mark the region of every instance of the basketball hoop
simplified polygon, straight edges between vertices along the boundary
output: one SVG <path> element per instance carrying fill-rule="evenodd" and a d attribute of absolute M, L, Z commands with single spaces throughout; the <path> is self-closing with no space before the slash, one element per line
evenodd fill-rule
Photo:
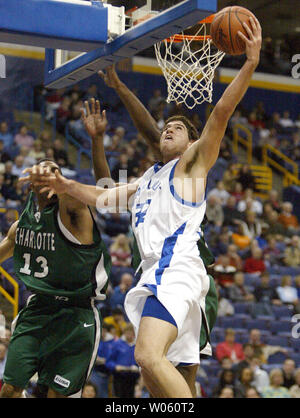
<path fill-rule="evenodd" d="M 194 34 L 190 35 L 183 32 L 172 36 L 154 45 L 157 60 L 160 67 L 166 80 L 168 92 L 167 102 L 175 101 L 178 104 L 183 103 L 190 109 L 206 101 L 210 103 L 212 102 L 213 81 L 216 68 L 224 57 L 225 53 L 215 48 L 208 33 L 207 26 L 213 21 L 214 14 L 199 22 L 197 29 Z"/>

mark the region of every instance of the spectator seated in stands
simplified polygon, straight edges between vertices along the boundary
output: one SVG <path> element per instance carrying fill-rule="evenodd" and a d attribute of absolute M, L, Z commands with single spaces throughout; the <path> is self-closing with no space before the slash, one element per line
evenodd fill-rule
<path fill-rule="evenodd" d="M 234 282 L 233 284 L 229 286 L 227 290 L 229 299 L 234 303 L 241 302 L 253 302 L 254 298 L 253 294 L 251 293 L 249 288 L 248 287 L 244 285 L 244 274 L 241 272 L 236 272 L 234 275 Z"/>
<path fill-rule="evenodd" d="M 6 121 L 2 121 L 0 124 L 0 139 L 3 143 L 4 144 L 4 148 L 9 149 L 13 144 L 13 136 L 11 132 L 9 132 L 9 130 L 8 125 Z"/>
<path fill-rule="evenodd" d="M 260 278 L 260 282 L 257 286 L 256 284 L 253 294 L 256 302 L 252 306 L 251 314 L 255 317 L 259 315 L 273 315 L 272 305 L 281 307 L 282 303 L 276 290 L 274 287 L 270 286 L 270 276 L 268 272 L 263 272 Z"/>
<path fill-rule="evenodd" d="M 243 348 L 241 344 L 235 342 L 235 332 L 233 329 L 229 328 L 225 330 L 225 341 L 223 342 L 218 343 L 216 347 L 216 352 L 215 354 L 218 361 L 221 362 L 224 357 L 228 357 L 232 359 L 233 364 L 235 364 L 244 359 L 244 355 Z"/>
<path fill-rule="evenodd" d="M 135 340 L 135 336 L 134 329 L 132 324 L 127 324 L 124 330 L 124 335 L 113 343 L 111 347 L 111 351 L 106 361 L 106 365 L 107 367 L 113 375 L 113 386 L 114 396 L 120 398 L 134 398 L 134 389 L 140 375 L 138 366 L 134 358 Z"/>
<path fill-rule="evenodd" d="M 17 155 L 14 160 L 14 162 L 12 170 L 12 174 L 17 177 L 21 177 L 23 171 L 26 167 L 24 163 L 24 157 L 21 155 Z"/>
<path fill-rule="evenodd" d="M 216 186 L 216 187 L 211 190 L 208 194 L 207 198 L 209 199 L 210 196 L 214 196 L 218 198 L 221 205 L 224 206 L 228 200 L 229 196 L 230 196 L 228 192 L 225 189 L 224 183 L 221 181 L 219 181 Z"/>
<path fill-rule="evenodd" d="M 295 235 L 290 239 L 290 243 L 286 246 L 283 257 L 283 261 L 286 266 L 293 267 L 300 267 L 300 240 L 299 236 Z"/>
<path fill-rule="evenodd" d="M 244 268 L 244 272 L 249 274 L 258 275 L 266 270 L 266 267 L 263 258 L 263 253 L 261 249 L 258 247 L 254 246 L 251 250 L 251 256 L 246 259 L 245 261 Z"/>
<path fill-rule="evenodd" d="M 121 277 L 120 284 L 114 288 L 111 296 L 109 302 L 111 308 L 116 308 L 114 307 L 120 306 L 124 307 L 124 301 L 127 294 L 130 289 L 132 288 L 133 284 L 133 277 L 132 275 L 128 273 L 124 273 Z"/>
<path fill-rule="evenodd" d="M 220 227 L 221 227 L 223 223 L 224 217 L 223 211 L 220 199 L 218 197 L 214 196 L 210 196 L 207 200 L 206 213 L 207 218 L 209 222 L 213 225 Z"/>
<path fill-rule="evenodd" d="M 235 373 L 238 378 L 242 375 L 241 374 L 242 370 L 246 368 L 250 368 L 252 363 L 252 360 L 254 356 L 254 350 L 251 344 L 247 343 L 243 344 L 244 359 L 241 361 L 237 363 L 232 366 L 232 369 Z"/>
<path fill-rule="evenodd" d="M 235 386 L 235 390 L 236 398 L 245 398 L 246 396 L 246 391 L 252 387 L 254 376 L 253 371 L 250 367 L 246 367 L 241 369 L 241 371 Z"/>
<path fill-rule="evenodd" d="M 34 140 L 33 136 L 28 133 L 28 129 L 26 125 L 22 125 L 19 130 L 19 132 L 15 135 L 14 139 L 14 143 L 20 147 L 22 146 L 26 146 L 30 148 L 32 148 L 34 141 Z"/>
<path fill-rule="evenodd" d="M 120 183 L 124 182 L 127 183 L 130 177 L 134 177 L 137 173 L 137 161 L 129 160 L 129 156 L 125 153 L 122 153 L 119 157 L 119 161 L 114 168 L 111 173 L 112 178 L 115 182 Z M 123 173 L 120 172 L 123 171 Z M 125 174 L 125 179 L 124 177 Z"/>
<path fill-rule="evenodd" d="M 90 381 L 86 381 L 86 382 L 83 387 L 81 397 L 90 399 L 93 398 L 99 398 L 98 394 L 98 390 L 96 385 Z"/>
<path fill-rule="evenodd" d="M 9 148 L 5 148 L 4 141 L 3 141 L 0 136 L 0 161 L 3 165 L 3 171 L 4 169 L 4 163 L 5 163 L 10 160 L 11 160 L 11 156 L 9 154 Z"/>
<path fill-rule="evenodd" d="M 279 298 L 283 304 L 293 307 L 295 313 L 300 313 L 300 302 L 298 296 L 297 290 L 295 286 L 292 286 L 292 280 L 291 276 L 286 275 L 282 277 L 281 281 L 281 285 L 276 288 L 277 295 L 278 293 Z"/>
<path fill-rule="evenodd" d="M 243 235 L 247 236 L 252 240 L 261 235 L 262 231 L 262 226 L 259 220 L 257 220 L 255 211 L 247 210 L 245 214 L 245 220 L 240 222 L 243 231 Z"/>
<path fill-rule="evenodd" d="M 299 368 L 295 370 L 294 376 L 295 382 L 289 389 L 290 394 L 292 398 L 300 398 L 300 368 Z"/>
<path fill-rule="evenodd" d="M 125 234 L 119 234 L 114 240 L 113 244 L 111 245 L 109 250 L 112 260 L 112 265 L 117 266 L 129 267 L 131 264 L 131 251 L 129 241 Z"/>
<path fill-rule="evenodd" d="M 230 301 L 225 297 L 224 292 L 221 288 L 219 284 L 215 287 L 217 288 L 218 300 L 218 306 L 217 315 L 221 317 L 224 316 L 232 316 L 234 313 L 234 307 Z"/>
<path fill-rule="evenodd" d="M 288 231 L 286 227 L 282 224 L 278 222 L 279 215 L 277 211 L 273 210 L 268 214 L 267 215 L 267 219 L 265 219 L 265 221 L 268 225 L 269 226 L 268 230 L 268 234 L 276 236 L 277 241 L 278 240 L 283 238 L 283 237 L 291 235 Z"/>
<path fill-rule="evenodd" d="M 284 361 L 282 368 L 283 376 L 283 386 L 289 389 L 295 384 L 295 378 L 296 364 L 294 360 L 290 358 L 286 358 Z"/>
<path fill-rule="evenodd" d="M 234 185 L 233 192 L 232 190 L 231 195 L 235 197 L 237 203 L 241 200 L 243 199 L 244 195 L 244 190 L 243 192 L 242 184 L 238 182 L 237 181 Z"/>
<path fill-rule="evenodd" d="M 1 231 L 4 236 L 7 235 L 8 231 L 12 225 L 17 219 L 16 215 L 16 211 L 13 209 L 7 209 L 2 218 L 1 216 Z"/>
<path fill-rule="evenodd" d="M 262 390 L 262 394 L 263 398 L 291 398 L 291 396 L 287 388 L 283 386 L 283 374 L 281 369 L 278 369 L 274 368 L 270 373 L 269 378 L 270 376 L 270 384 Z"/>
<path fill-rule="evenodd" d="M 35 157 L 34 159 L 32 156 L 30 156 L 31 149 L 30 148 L 26 146 L 22 146 L 21 148 L 20 146 L 19 156 L 22 156 L 24 160 L 23 162 L 24 168 L 31 167 L 36 163 Z"/>
<path fill-rule="evenodd" d="M 69 160 L 67 152 L 65 151 L 63 142 L 59 139 L 55 139 L 53 143 L 54 157 L 55 160 L 60 166 L 67 167 L 69 166 Z"/>
<path fill-rule="evenodd" d="M 111 316 L 108 316 L 103 319 L 103 322 L 107 324 L 112 325 L 114 328 L 114 332 L 117 337 L 121 337 L 127 324 L 127 323 L 124 318 L 124 313 L 123 309 L 120 308 L 122 307 L 118 307 L 111 310 Z"/>
<path fill-rule="evenodd" d="M 237 222 L 244 219 L 244 214 L 237 210 L 236 203 L 236 199 L 234 196 L 230 195 L 228 198 L 225 206 L 223 206 L 224 221 L 223 224 L 225 226 L 234 226 L 239 223 Z"/>
<path fill-rule="evenodd" d="M 295 125 L 294 121 L 290 118 L 290 114 L 289 111 L 284 111 L 282 116 L 283 117 L 279 119 L 279 123 L 284 133 L 288 133 L 292 132 L 295 126 Z"/>
<path fill-rule="evenodd" d="M 247 118 L 243 116 L 241 111 L 238 109 L 236 109 L 232 117 L 230 118 L 229 125 L 232 128 L 237 124 L 247 125 L 248 123 L 248 122 Z"/>
<path fill-rule="evenodd" d="M 241 184 L 242 186 L 242 190 L 245 191 L 246 189 L 250 189 L 255 190 L 255 179 L 251 171 L 251 169 L 249 165 L 247 164 L 243 164 L 239 171 L 237 175 L 237 182 Z"/>
<path fill-rule="evenodd" d="M 249 248 L 251 243 L 251 239 L 249 236 L 245 235 L 243 227 L 241 223 L 239 222 L 237 227 L 235 231 L 232 234 L 231 239 L 232 237 L 232 242 L 237 246 L 240 251 L 243 250 L 245 250 Z"/>
<path fill-rule="evenodd" d="M 262 364 L 260 357 L 254 355 L 251 360 L 251 364 L 250 366 L 253 372 L 253 379 L 252 384 L 259 393 L 261 393 L 263 389 L 264 388 L 269 385 L 269 376 L 267 372 L 261 368 L 261 364 Z"/>
<path fill-rule="evenodd" d="M 233 370 L 226 369 L 222 371 L 220 375 L 218 384 L 213 388 L 212 393 L 212 397 L 216 398 L 220 397 L 221 398 L 230 397 L 234 397 L 235 389 L 235 374 Z M 225 389 L 231 390 L 231 396 L 223 396 L 222 394 Z"/>
<path fill-rule="evenodd" d="M 271 205 L 272 209 L 278 211 L 276 212 L 280 212 L 281 208 L 281 203 L 278 197 L 278 191 L 274 189 L 273 189 L 268 192 L 268 197 L 266 201 L 263 203 L 268 203 Z"/>
<path fill-rule="evenodd" d="M 283 256 L 280 248 L 276 239 L 274 235 L 267 235 L 267 244 L 264 248 L 263 251 L 263 255 L 266 266 L 281 265 Z"/>
<path fill-rule="evenodd" d="M 225 255 L 229 257 L 230 261 L 230 265 L 235 266 L 238 271 L 241 271 L 243 267 L 243 262 L 241 257 L 239 256 L 238 251 L 238 247 L 234 244 L 230 244 L 229 246 L 228 244 L 227 252 Z"/>
<path fill-rule="evenodd" d="M 282 211 L 279 216 L 278 218 L 278 222 L 280 223 L 286 228 L 293 233 L 299 233 L 300 229 L 299 227 L 299 223 L 297 217 L 292 213 L 293 211 L 293 207 L 292 203 L 288 202 L 284 202 L 282 205 Z"/>
<path fill-rule="evenodd" d="M 222 180 L 224 184 L 225 189 L 230 193 L 231 193 L 234 191 L 234 187 L 236 183 L 236 170 L 237 172 L 236 164 L 234 163 L 230 163 L 232 164 L 229 164 L 223 175 L 223 179 Z"/>
<path fill-rule="evenodd" d="M 280 352 L 286 355 L 288 353 L 286 349 L 280 346 L 266 344 L 261 341 L 261 331 L 257 329 L 251 329 L 250 332 L 249 337 L 249 341 L 248 341 L 253 347 L 255 356 L 259 357 L 261 362 L 265 365 L 268 361 L 269 356 L 270 356 L 278 352 Z"/>
<path fill-rule="evenodd" d="M 35 161 L 34 164 L 35 164 L 40 160 L 45 158 L 46 156 L 45 152 L 43 149 L 42 145 L 42 141 L 39 139 L 38 139 L 34 141 L 33 147 L 30 151 L 28 155 L 30 157 Z"/>
<path fill-rule="evenodd" d="M 111 332 L 114 329 L 113 326 L 108 324 L 104 322 L 102 326 L 102 333 L 94 368 L 93 368 L 90 380 L 96 384 L 98 389 L 98 394 L 100 398 L 108 398 L 108 393 L 109 377 L 110 373 L 106 365 L 106 361 L 111 352 L 111 348 L 113 343 L 116 339 Z"/>
<path fill-rule="evenodd" d="M 237 209 L 241 212 L 245 212 L 250 211 L 255 213 L 258 215 L 262 215 L 263 211 L 263 207 L 262 203 L 258 200 L 254 198 L 254 193 L 252 189 L 251 188 L 247 188 L 244 193 L 244 195 L 243 199 L 239 201 L 237 205 Z"/>
<path fill-rule="evenodd" d="M 57 110 L 56 115 L 57 131 L 61 133 L 63 135 L 65 131 L 65 127 L 71 115 L 71 111 L 70 109 L 71 103 L 71 99 L 69 96 L 65 96 L 60 103 L 60 104 Z"/>
<path fill-rule="evenodd" d="M 217 283 L 222 287 L 227 287 L 233 284 L 234 280 L 234 274 L 236 273 L 237 269 L 235 266 L 230 264 L 230 259 L 228 256 L 224 255 L 220 255 L 217 260 L 213 268 L 214 272 L 214 277 Z"/>

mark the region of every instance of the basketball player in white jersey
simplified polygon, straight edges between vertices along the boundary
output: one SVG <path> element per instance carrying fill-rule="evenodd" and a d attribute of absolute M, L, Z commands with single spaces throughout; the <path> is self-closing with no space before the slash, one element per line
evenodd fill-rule
<path fill-rule="evenodd" d="M 125 302 L 126 313 L 136 329 L 137 336 L 135 358 L 141 369 L 146 385 L 154 396 L 162 397 L 183 398 L 193 397 L 191 391 L 182 375 L 174 368 L 177 363 L 199 364 L 199 340 L 201 324 L 200 304 L 208 289 L 208 277 L 202 261 L 197 250 L 199 223 L 205 214 L 205 186 L 208 173 L 218 157 L 220 145 L 228 122 L 236 107 L 246 92 L 253 74 L 258 64 L 261 46 L 261 28 L 258 21 L 251 18 L 251 28 L 245 25 L 249 37 L 240 34 L 246 45 L 247 60 L 235 78 L 227 88 L 211 114 L 199 139 L 193 138 L 191 125 L 185 118 L 177 117 L 168 120 L 162 132 L 160 140 L 160 150 L 164 160 L 148 169 L 141 179 L 132 203 L 132 225 L 142 258 L 143 273 L 137 286 L 128 293 Z M 55 175 L 43 176 L 38 179 L 55 193 L 66 193 L 88 204 L 96 206 L 99 195 L 107 196 L 109 191 L 102 190 L 65 179 L 57 171 Z M 119 189 L 119 196 L 126 191 L 126 186 Z M 115 193 L 114 188 L 109 193 Z"/>

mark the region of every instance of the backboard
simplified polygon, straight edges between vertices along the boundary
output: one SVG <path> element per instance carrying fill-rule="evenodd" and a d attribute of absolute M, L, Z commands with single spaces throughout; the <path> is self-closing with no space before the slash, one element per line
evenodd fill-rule
<path fill-rule="evenodd" d="M 63 49 L 53 48 L 46 48 L 45 71 L 45 87 L 57 89 L 70 86 L 88 77 L 114 63 L 133 56 L 160 41 L 193 25 L 217 11 L 217 0 L 129 0 L 125 2 L 117 0 L 108 0 L 87 2 L 80 0 L 52 0 L 52 2 L 64 2 L 68 1 L 70 6 L 76 3 L 90 3 L 90 7 L 98 13 L 102 10 L 103 17 L 99 22 L 105 33 L 107 39 L 92 50 L 83 47 Z M 90 21 L 81 19 L 82 27 L 90 27 Z M 73 23 L 68 19 L 65 25 L 71 28 Z"/>

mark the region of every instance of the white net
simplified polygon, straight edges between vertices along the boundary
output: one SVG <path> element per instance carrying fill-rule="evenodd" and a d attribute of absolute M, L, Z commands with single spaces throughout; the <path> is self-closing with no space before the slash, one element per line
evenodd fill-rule
<path fill-rule="evenodd" d="M 206 101 L 210 103 L 212 102 L 213 81 L 216 68 L 224 57 L 225 53 L 215 48 L 211 41 L 207 36 L 207 24 L 201 23 L 196 33 L 191 36 L 175 36 L 154 45 L 157 61 L 162 70 L 167 83 L 168 95 L 167 102 L 175 101 L 178 104 L 183 103 L 190 109 Z"/>

